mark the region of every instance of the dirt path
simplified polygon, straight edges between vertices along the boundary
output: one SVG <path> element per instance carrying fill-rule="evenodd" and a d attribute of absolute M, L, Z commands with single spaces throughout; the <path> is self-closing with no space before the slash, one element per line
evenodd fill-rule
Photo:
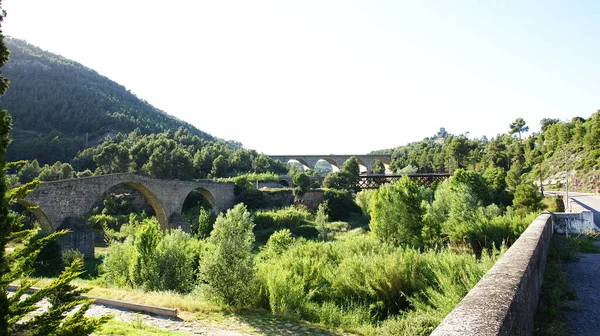
<path fill-rule="evenodd" d="M 130 310 L 99 304 L 93 304 L 86 313 L 86 316 L 101 316 L 109 314 L 114 314 L 114 319 L 135 324 L 142 324 L 161 329 L 196 335 L 227 336 L 258 335 L 320 335 L 324 336 L 337 335 L 347 335 L 330 332 L 308 324 L 288 322 L 266 316 L 267 317 L 259 317 L 245 318 L 242 316 L 233 316 L 212 320 L 208 318 L 203 320 L 201 319 L 190 321 L 135 312 Z M 41 312 L 47 309 L 49 304 L 45 299 L 40 303 L 40 307 L 37 311 Z"/>

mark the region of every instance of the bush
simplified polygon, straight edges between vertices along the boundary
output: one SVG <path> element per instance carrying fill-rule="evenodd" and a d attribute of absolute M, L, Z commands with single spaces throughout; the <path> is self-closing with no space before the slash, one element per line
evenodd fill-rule
<path fill-rule="evenodd" d="M 356 194 L 356 203 L 362 211 L 362 213 L 366 215 L 370 215 L 370 205 L 372 198 L 376 191 L 375 189 L 368 189 L 360 192 Z"/>
<path fill-rule="evenodd" d="M 326 208 L 325 204 L 320 204 L 318 208 L 318 209 L 315 220 L 315 227 L 319 233 L 319 238 L 320 238 L 325 241 L 328 239 L 328 229 L 327 225 L 328 221 L 328 216 L 326 213 Z"/>
<path fill-rule="evenodd" d="M 76 260 L 78 260 L 83 264 L 84 259 L 84 255 L 80 251 L 72 249 L 68 250 L 66 250 L 62 252 L 61 259 L 64 267 L 68 267 L 69 266 Z"/>
<path fill-rule="evenodd" d="M 309 176 L 305 173 L 298 173 L 293 176 L 293 182 L 298 188 L 300 192 L 304 192 L 308 190 L 310 188 L 311 184 L 311 180 Z"/>
<path fill-rule="evenodd" d="M 420 190 L 418 185 L 406 176 L 395 183 L 382 185 L 374 194 L 370 205 L 371 209 L 371 220 L 369 224 L 371 231 L 382 241 L 386 243 L 419 245 L 422 243 L 421 234 L 422 236 L 424 210 L 421 206 Z"/>
<path fill-rule="evenodd" d="M 135 247 L 134 249 L 132 238 L 129 238 L 122 243 L 118 242 L 112 242 L 109 246 L 101 268 L 102 278 L 109 283 L 121 287 L 130 285 L 135 286 L 131 278 L 130 270 L 132 266 L 133 257 L 135 253 Z"/>
<path fill-rule="evenodd" d="M 327 214 L 329 215 L 329 219 L 334 221 L 347 219 L 351 214 L 356 213 L 360 213 L 360 209 L 354 201 L 354 196 L 352 192 L 348 190 L 341 190 L 329 189 L 324 192 L 324 201 L 326 202 Z"/>
<path fill-rule="evenodd" d="M 156 218 L 152 218 L 143 221 L 138 229 L 133 243 L 135 250 L 133 257 L 131 269 L 131 276 L 133 283 L 146 289 L 152 290 L 159 287 L 159 271 L 157 263 L 157 247 L 164 235 Z"/>
<path fill-rule="evenodd" d="M 172 290 L 183 293 L 191 291 L 194 287 L 197 273 L 200 249 L 200 242 L 189 234 L 177 229 L 165 234 L 161 232 L 156 219 L 148 219 L 136 224 L 136 230 L 129 234 L 123 243 L 116 241 L 110 242 L 102 267 L 102 276 L 106 282 L 119 286 L 129 286 L 140 287 L 150 290 Z M 122 227 L 129 229 L 129 224 Z"/>
<path fill-rule="evenodd" d="M 172 231 L 161 240 L 157 246 L 157 260 L 156 264 L 158 269 L 160 281 L 156 289 L 163 290 L 173 290 L 182 293 L 191 292 L 195 285 L 195 278 L 198 267 L 199 253 L 199 242 L 190 235 L 178 229 Z"/>
<path fill-rule="evenodd" d="M 291 206 L 283 209 L 264 211 L 257 211 L 253 213 L 254 221 L 256 225 L 256 229 L 260 229 L 272 227 L 281 228 L 294 228 L 306 223 L 310 215 L 308 211 L 304 210 L 300 210 Z"/>
<path fill-rule="evenodd" d="M 405 317 L 411 322 L 418 322 L 418 316 L 432 315 L 423 326 L 424 330 L 439 323 L 443 318 L 477 282 L 499 256 L 497 252 L 483 254 L 479 262 L 474 255 L 452 252 L 448 250 L 423 252 L 412 248 L 396 247 L 380 243 L 373 235 L 363 235 L 336 242 L 318 242 L 299 239 L 279 254 L 270 253 L 266 258 L 267 248 L 259 253 L 257 271 L 262 305 L 274 313 L 289 315 L 315 322 L 325 323 L 328 327 L 339 327 L 356 329 L 371 326 L 371 334 L 380 334 L 394 330 L 406 335 L 410 333 L 399 328 L 399 323 L 407 328 Z M 382 331 L 376 329 L 380 322 L 393 316 L 400 316 L 384 322 Z"/>
<path fill-rule="evenodd" d="M 197 223 L 197 227 L 191 226 L 191 233 L 202 239 L 207 238 L 212 230 L 214 224 L 216 220 L 216 215 L 212 211 L 202 208 L 198 217 Z"/>
<path fill-rule="evenodd" d="M 199 278 L 205 284 L 203 287 L 207 295 L 214 300 L 235 307 L 239 307 L 250 303 L 254 298 L 254 266 L 252 252 L 252 246 L 254 241 L 252 217 L 243 204 L 239 204 L 227 211 L 226 215 L 221 214 L 217 219 L 208 241 L 207 249 L 203 255 L 203 261 L 200 266 Z"/>

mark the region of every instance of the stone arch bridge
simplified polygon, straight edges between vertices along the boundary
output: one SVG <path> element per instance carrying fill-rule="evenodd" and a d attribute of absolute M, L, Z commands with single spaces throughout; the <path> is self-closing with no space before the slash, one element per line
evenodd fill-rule
<path fill-rule="evenodd" d="M 187 181 L 158 179 L 129 173 L 114 174 L 47 182 L 43 182 L 24 199 L 19 201 L 24 206 L 36 206 L 33 212 L 45 232 L 52 232 L 58 229 L 67 218 L 83 218 L 91 209 L 93 205 L 106 192 L 112 187 L 121 184 L 127 184 L 139 190 L 152 206 L 162 229 L 175 228 L 181 223 L 181 212 L 184 201 L 192 191 L 197 190 L 211 203 L 214 212 L 218 213 L 231 207 L 235 204 L 234 187 L 232 183 L 213 182 L 209 180 Z"/>
<path fill-rule="evenodd" d="M 269 155 L 270 158 L 286 163 L 291 160 L 297 160 L 303 165 L 313 170 L 319 160 L 323 160 L 329 163 L 338 169 L 340 169 L 345 162 L 354 156 L 358 159 L 360 165 L 364 166 L 368 172 L 370 170 L 375 160 L 379 160 L 383 162 L 387 170 L 391 160 L 391 155 L 378 154 L 374 155 L 336 155 L 333 154 L 329 155 Z"/>

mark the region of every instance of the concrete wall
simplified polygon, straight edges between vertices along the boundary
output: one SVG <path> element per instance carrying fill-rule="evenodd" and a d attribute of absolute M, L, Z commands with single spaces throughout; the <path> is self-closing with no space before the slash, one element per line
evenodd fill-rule
<path fill-rule="evenodd" d="M 594 223 L 593 212 L 586 210 L 580 212 L 564 213 L 553 213 L 554 217 L 554 222 L 555 232 L 560 233 L 572 233 L 576 234 L 593 232 L 596 231 L 600 231 Z"/>
<path fill-rule="evenodd" d="M 548 248 L 553 232 L 553 222 L 551 213 L 543 213 L 537 218 L 503 256 L 485 275 L 479 282 L 431 334 L 435 336 L 448 335 L 470 335 L 474 336 L 497 335 L 533 335 L 533 322 L 539 299 Z"/>

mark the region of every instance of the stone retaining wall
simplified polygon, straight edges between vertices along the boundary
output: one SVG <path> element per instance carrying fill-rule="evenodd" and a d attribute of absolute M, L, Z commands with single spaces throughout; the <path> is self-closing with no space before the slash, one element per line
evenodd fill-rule
<path fill-rule="evenodd" d="M 538 303 L 549 244 L 551 240 L 553 231 L 553 219 L 551 213 L 541 213 L 503 256 L 484 276 L 479 282 L 443 321 L 432 334 L 433 336 L 450 335 L 456 336 L 461 335 L 483 336 L 488 335 L 533 335 L 533 322 Z"/>

